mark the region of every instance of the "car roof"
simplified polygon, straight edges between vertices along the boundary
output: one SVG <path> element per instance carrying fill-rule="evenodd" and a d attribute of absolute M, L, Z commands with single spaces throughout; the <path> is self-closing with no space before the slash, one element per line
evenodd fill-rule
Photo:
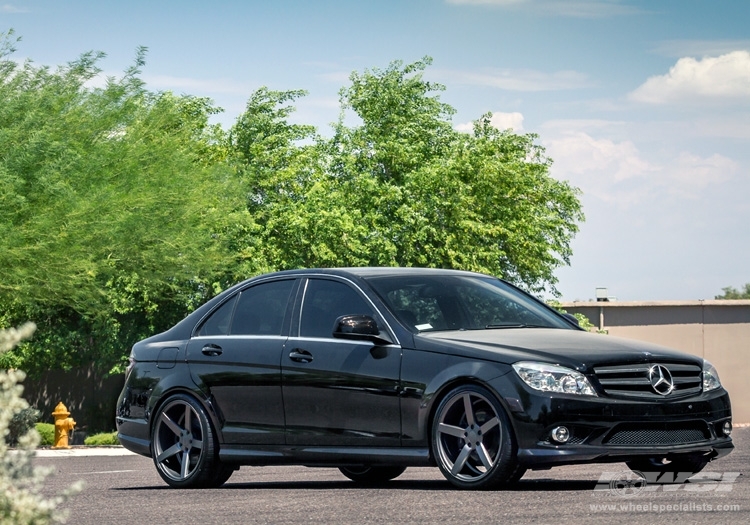
<path fill-rule="evenodd" d="M 407 275 L 459 275 L 474 276 L 485 275 L 478 273 L 460 270 L 432 268 L 406 267 L 343 267 L 341 268 L 316 268 L 289 270 L 265 275 L 265 277 L 272 275 L 296 275 L 325 274 L 345 276 L 354 276 L 363 278 L 370 277 L 386 276 Z"/>

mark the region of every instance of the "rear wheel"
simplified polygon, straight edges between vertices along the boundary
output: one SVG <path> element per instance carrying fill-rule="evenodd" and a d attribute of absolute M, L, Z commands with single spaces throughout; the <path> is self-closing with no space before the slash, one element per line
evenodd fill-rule
<path fill-rule="evenodd" d="M 360 484 L 367 485 L 374 485 L 384 483 L 396 478 L 406 470 L 406 467 L 394 466 L 358 466 L 356 467 L 340 467 L 339 469 L 342 474 L 351 480 Z"/>
<path fill-rule="evenodd" d="M 217 487 L 226 482 L 233 472 L 233 468 L 222 464 L 218 457 L 218 448 L 212 427 L 204 408 L 193 398 L 184 394 L 177 394 L 166 401 L 157 412 L 152 435 L 152 455 L 157 471 L 164 481 L 171 486 L 180 488 Z"/>
<path fill-rule="evenodd" d="M 501 484 L 517 481 L 525 472 L 518 464 L 515 454 L 513 436 L 508 419 L 503 408 L 493 395 L 485 388 L 475 385 L 465 385 L 450 391 L 438 406 L 432 428 L 432 447 L 434 456 L 443 475 L 456 487 L 467 489 L 487 489 L 498 488 Z"/>
<path fill-rule="evenodd" d="M 626 465 L 633 471 L 640 474 L 650 483 L 670 484 L 675 483 L 683 483 L 689 478 L 700 471 L 708 464 L 708 460 L 703 456 L 689 455 L 670 458 L 644 458 L 626 462 Z"/>

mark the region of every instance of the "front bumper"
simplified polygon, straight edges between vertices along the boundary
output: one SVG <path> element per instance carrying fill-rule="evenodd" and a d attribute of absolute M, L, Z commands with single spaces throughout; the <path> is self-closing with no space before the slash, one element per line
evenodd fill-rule
<path fill-rule="evenodd" d="M 722 431 L 724 423 L 731 420 L 731 408 L 728 394 L 723 388 L 692 396 L 674 399 L 643 400 L 544 393 L 530 389 L 519 379 L 510 373 L 494 386 L 505 403 L 515 435 L 519 462 L 526 468 L 541 469 L 559 465 L 592 462 L 612 462 L 627 461 L 638 458 L 671 458 L 682 455 L 701 455 L 708 461 L 724 456 L 733 450 L 732 439 Z M 569 430 L 570 438 L 565 444 L 557 443 L 551 437 L 552 429 L 563 425 Z"/>

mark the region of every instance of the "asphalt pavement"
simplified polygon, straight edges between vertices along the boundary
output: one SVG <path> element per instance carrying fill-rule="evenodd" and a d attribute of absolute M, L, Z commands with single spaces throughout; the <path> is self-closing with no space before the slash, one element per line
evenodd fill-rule
<path fill-rule="evenodd" d="M 471 492 L 456 490 L 444 480 L 437 468 L 411 468 L 394 481 L 378 488 L 362 488 L 344 478 L 336 469 L 296 467 L 244 467 L 235 473 L 224 487 L 218 489 L 190 490 L 171 489 L 157 475 L 151 459 L 132 454 L 119 447 L 38 450 L 36 464 L 52 468 L 45 487 L 46 495 L 59 494 L 75 481 L 84 481 L 84 490 L 62 505 L 69 513 L 68 523 L 98 525 L 110 523 L 198 523 L 202 524 L 265 523 L 336 523 L 491 524 L 505 522 L 524 524 L 553 523 L 616 523 L 641 524 L 664 523 L 750 523 L 750 428 L 738 428 L 733 434 L 736 448 L 731 454 L 708 465 L 702 473 L 686 484 L 676 485 L 621 484 L 612 481 L 627 478 L 629 471 L 624 464 L 587 464 L 530 472 L 511 489 L 489 492 Z"/>

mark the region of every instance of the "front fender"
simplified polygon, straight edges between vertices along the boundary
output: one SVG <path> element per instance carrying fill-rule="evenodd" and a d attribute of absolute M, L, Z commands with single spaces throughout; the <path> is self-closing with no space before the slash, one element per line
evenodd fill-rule
<path fill-rule="evenodd" d="M 492 390 L 491 381 L 508 373 L 512 369 L 509 365 L 483 360 L 474 360 L 468 361 L 464 358 L 440 353 L 433 353 L 416 350 L 404 350 L 402 364 L 401 416 L 402 420 L 402 446 L 419 447 L 429 446 L 429 440 L 431 420 L 435 405 L 449 389 L 459 384 L 474 383 L 482 385 Z"/>

